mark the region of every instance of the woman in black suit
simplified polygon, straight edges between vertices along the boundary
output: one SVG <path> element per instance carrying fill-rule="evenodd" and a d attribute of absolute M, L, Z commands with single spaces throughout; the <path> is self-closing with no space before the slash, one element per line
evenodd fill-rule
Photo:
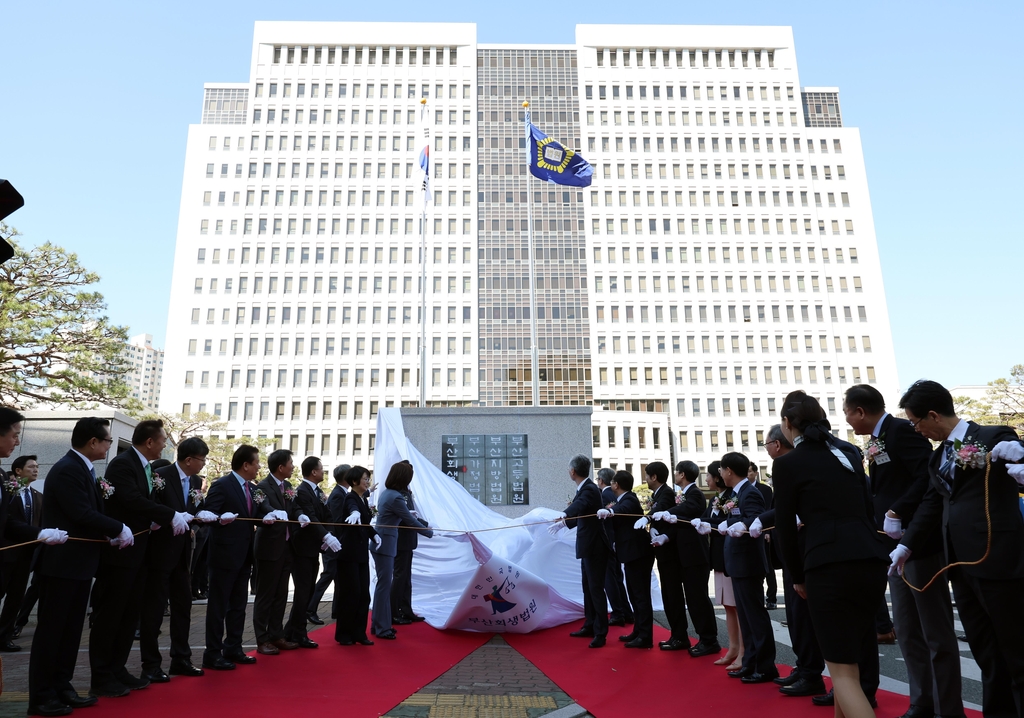
<path fill-rule="evenodd" d="M 707 466 L 709 484 L 719 492 L 709 504 L 702 519 L 710 533 L 710 564 L 714 573 L 715 601 L 725 609 L 729 646 L 725 655 L 713 662 L 717 665 L 723 665 L 728 670 L 737 670 L 741 667 L 743 656 L 743 641 L 730 577 L 725 574 L 724 546 L 725 537 L 712 529 L 726 517 L 719 508 L 734 496 L 732 489 L 726 486 L 720 474 L 721 461 L 714 461 Z"/>
<path fill-rule="evenodd" d="M 886 583 L 887 553 L 875 527 L 873 510 L 859 450 L 852 445 L 834 438 L 819 402 L 800 390 L 786 397 L 781 413 L 781 430 L 796 448 L 774 461 L 776 527 L 785 562 L 794 583 L 794 590 L 807 600 L 812 622 L 834 685 L 836 717 L 869 718 L 875 715 L 860 685 L 858 660 L 877 653 L 874 617 Z M 797 536 L 797 514 L 804 525 L 805 548 L 801 556 Z"/>
<path fill-rule="evenodd" d="M 354 466 L 344 475 L 343 482 L 351 488 L 345 497 L 340 513 L 332 516 L 333 522 L 342 524 L 339 537 L 342 547 L 337 556 L 336 593 L 334 599 L 334 613 L 337 617 L 335 639 L 340 645 L 373 645 L 373 641 L 367 637 L 366 630 L 370 601 L 370 587 L 368 541 L 377 534 L 369 524 L 372 517 L 366 498 L 370 485 L 369 470 L 360 466 Z M 344 523 L 354 512 L 359 516 L 358 526 Z"/>

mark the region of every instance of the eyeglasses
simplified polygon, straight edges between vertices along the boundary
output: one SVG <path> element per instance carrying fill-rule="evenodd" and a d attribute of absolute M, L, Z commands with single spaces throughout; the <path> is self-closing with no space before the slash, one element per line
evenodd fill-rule
<path fill-rule="evenodd" d="M 765 443 L 766 448 L 768 445 L 775 444 L 781 444 L 780 440 L 772 440 Z"/>
<path fill-rule="evenodd" d="M 107 437 L 105 438 L 97 440 L 103 443 L 105 443 L 112 444 L 112 443 L 114 439 L 111 437 Z"/>
<path fill-rule="evenodd" d="M 203 456 L 191 456 L 187 458 L 195 461 L 199 463 L 205 464 L 207 460 L 207 457 Z"/>
<path fill-rule="evenodd" d="M 921 422 L 928 418 L 927 416 L 919 418 L 917 421 L 912 421 L 910 422 L 912 427 L 916 430 Z"/>

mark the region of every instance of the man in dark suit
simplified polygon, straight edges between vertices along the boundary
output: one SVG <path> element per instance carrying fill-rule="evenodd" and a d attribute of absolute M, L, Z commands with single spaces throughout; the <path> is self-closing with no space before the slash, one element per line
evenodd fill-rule
<path fill-rule="evenodd" d="M 422 616 L 415 614 L 412 605 L 412 563 L 414 551 L 418 546 L 418 531 L 402 530 L 398 534 L 391 593 L 392 625 L 407 625 L 425 620 Z M 411 490 L 402 492 L 411 513 L 426 526 L 430 525 L 420 517 L 415 507 Z"/>
<path fill-rule="evenodd" d="M 670 639 L 659 643 L 659 649 L 669 651 L 690 649 L 690 644 L 687 629 L 685 598 L 682 587 L 682 570 L 679 559 L 679 553 L 674 541 L 676 534 L 676 526 L 667 520 L 667 512 L 675 506 L 676 495 L 672 486 L 667 483 L 669 472 L 668 467 L 658 460 L 647 465 L 645 472 L 647 486 L 652 491 L 649 515 L 636 521 L 636 528 L 643 528 L 653 523 L 651 537 L 658 566 L 663 605 L 671 631 Z M 654 519 L 655 514 L 661 518 Z"/>
<path fill-rule="evenodd" d="M 576 495 L 563 514 L 564 526 L 577 529 L 576 538 L 576 557 L 580 559 L 584 600 L 585 621 L 582 629 L 569 633 L 573 637 L 591 637 L 590 648 L 599 648 L 605 646 L 608 629 L 608 608 L 604 590 L 604 582 L 611 553 L 608 537 L 595 515 L 602 506 L 600 490 L 589 478 L 591 462 L 587 456 L 577 455 L 569 463 L 569 477 L 577 486 Z M 554 523 L 548 531 L 554 534 L 559 533 L 562 524 Z"/>
<path fill-rule="evenodd" d="M 340 543 L 323 524 L 332 522 L 326 504 L 328 499 L 319 486 L 323 478 L 323 465 L 318 457 L 310 456 L 303 460 L 301 467 L 303 479 L 296 491 L 289 515 L 291 520 L 300 522 L 299 530 L 293 531 L 290 539 L 294 556 L 292 570 L 294 589 L 292 608 L 285 630 L 284 639 L 297 644 L 301 648 L 317 648 L 318 644 L 310 639 L 307 632 L 307 609 L 314 587 L 321 548 L 325 548 L 331 553 L 336 553 L 340 548 Z"/>
<path fill-rule="evenodd" d="M 29 715 L 68 715 L 72 709 L 96 704 L 96 696 L 80 697 L 72 685 L 91 584 L 99 566 L 102 543 L 76 541 L 57 546 L 42 546 L 36 571 L 39 575 L 38 623 L 33 639 L 29 665 Z M 122 522 L 105 515 L 101 488 L 97 484 L 93 462 L 104 460 L 113 440 L 109 431 L 109 420 L 94 417 L 79 419 L 73 429 L 71 439 L 72 449 L 49 470 L 44 488 L 43 527 L 60 527 L 78 538 L 111 539 L 111 543 L 128 548 L 134 544 L 132 530 Z"/>
<path fill-rule="evenodd" d="M 867 450 L 869 479 L 877 527 L 887 533 L 886 551 L 894 550 L 905 526 L 909 526 L 929 484 L 928 462 L 932 452 L 931 444 L 907 421 L 886 413 L 883 395 L 871 385 L 855 385 L 846 391 L 843 408 L 846 419 L 857 435 L 870 437 Z M 921 716 L 958 716 L 963 714 L 961 691 L 960 657 L 947 581 L 943 579 L 925 592 L 914 592 L 900 576 L 891 576 L 889 582 L 895 625 L 908 674 L 910 706 L 902 718 L 917 718 Z M 939 532 L 932 532 L 904 565 L 904 574 L 913 585 L 923 586 L 945 566 L 945 559 Z"/>
<path fill-rule="evenodd" d="M 3 564 L 2 571 L 3 592 L 5 596 L 3 609 L 0 613 L 0 651 L 7 652 L 21 651 L 21 646 L 13 642 L 15 626 L 24 599 L 33 560 L 38 551 L 36 544 L 0 552 L 0 560 Z M 12 478 L 22 487 L 11 500 L 10 509 L 12 518 L 36 528 L 41 527 L 42 511 L 42 495 L 27 486 L 38 478 L 38 464 L 36 455 L 21 455 L 12 462 Z"/>
<path fill-rule="evenodd" d="M 271 453 L 268 458 L 269 476 L 259 483 L 253 495 L 257 515 L 263 517 L 263 524 L 257 527 L 254 544 L 255 574 L 255 594 L 253 621 L 258 653 L 265 655 L 276 655 L 282 650 L 298 649 L 298 644 L 285 639 L 283 625 L 293 558 L 292 546 L 289 540 L 294 529 L 287 522 L 294 490 L 289 481 L 294 471 L 292 451 L 281 449 Z M 258 499 L 261 492 L 265 498 L 262 502 Z"/>
<path fill-rule="evenodd" d="M 698 643 L 688 649 L 692 657 L 718 654 L 722 649 L 717 639 L 717 623 L 708 591 L 710 568 L 709 541 L 692 527 L 693 520 L 700 520 L 707 508 L 706 498 L 695 483 L 700 473 L 698 465 L 691 461 L 681 461 L 675 468 L 674 483 L 681 488 L 678 503 L 654 518 L 671 524 L 676 530 L 668 546 L 676 551 L 684 600 L 699 639 Z M 685 617 L 684 613 L 682 634 L 686 636 Z M 680 523 L 690 523 L 691 527 L 676 525 Z"/>
<path fill-rule="evenodd" d="M 761 492 L 747 479 L 749 461 L 746 456 L 737 452 L 728 452 L 721 460 L 723 481 L 735 492 L 739 503 L 719 526 L 719 532 L 725 535 L 724 554 L 726 572 L 732 579 L 738 617 L 744 644 L 743 664 L 740 669 L 728 672 L 731 677 L 739 677 L 745 683 L 760 683 L 773 681 L 779 675 L 775 665 L 776 649 L 771 621 L 762 597 L 762 586 L 767 566 L 767 562 L 762 539 L 749 537 L 745 529 L 766 509 Z"/>
<path fill-rule="evenodd" d="M 322 600 L 328 586 L 334 581 L 337 574 L 337 553 L 330 551 L 322 551 L 323 567 L 321 574 L 315 585 L 307 610 L 307 621 L 316 625 L 324 625 L 318 614 L 319 605 Z M 335 488 L 328 497 L 327 505 L 328 513 L 332 516 L 336 513 L 341 513 L 347 488 L 343 480 L 345 473 L 352 467 L 348 464 L 343 464 L 334 468 L 332 473 L 335 483 Z"/>
<path fill-rule="evenodd" d="M 609 621 L 609 626 L 623 626 L 634 623 L 633 611 L 628 601 L 621 564 L 614 552 L 609 558 L 605 581 L 605 590 L 611 610 Z M 608 508 L 616 502 L 616 496 L 611 487 L 611 481 L 616 472 L 609 468 L 603 468 L 596 472 L 596 480 L 601 492 L 603 507 Z M 614 543 L 614 528 L 612 523 L 605 522 L 604 527 L 610 542 Z"/>
<path fill-rule="evenodd" d="M 214 481 L 206 495 L 204 509 L 219 517 L 219 521 L 212 523 L 208 542 L 210 573 L 209 595 L 206 623 L 206 645 L 202 667 L 217 670 L 233 670 L 238 663 L 253 664 L 257 658 L 245 654 L 241 647 L 253 553 L 254 524 L 250 521 L 235 521 L 236 518 L 254 518 L 259 507 L 253 500 L 254 488 L 250 485 L 260 472 L 259 450 L 254 446 L 242 444 L 233 454 L 230 473 Z"/>
<path fill-rule="evenodd" d="M 771 536 L 767 535 L 765 539 L 765 550 L 768 562 L 765 580 L 765 601 L 767 609 L 772 610 L 777 609 L 778 587 L 775 572 L 776 565 L 781 566 L 771 541 Z M 774 505 L 774 493 L 772 487 L 760 480 L 760 472 L 757 464 L 751 461 L 748 469 L 747 478 L 761 493 L 767 510 L 771 510 Z"/>
<path fill-rule="evenodd" d="M 191 585 L 191 564 L 192 536 L 190 531 L 175 536 L 166 526 L 150 533 L 146 556 L 147 573 L 140 624 L 140 644 L 143 678 L 155 683 L 169 682 L 169 675 L 162 670 L 158 641 L 165 605 L 170 607 L 170 675 L 201 676 L 203 671 L 192 664 L 189 637 L 192 594 Z M 205 465 L 209 447 L 200 437 L 189 437 L 178 443 L 176 463 L 157 470 L 153 496 L 156 501 L 179 513 L 197 515 L 202 507 L 202 478 L 198 475 Z"/>
<path fill-rule="evenodd" d="M 915 382 L 902 397 L 899 404 L 917 433 L 940 443 L 928 461 L 929 483 L 923 498 L 892 557 L 891 572 L 902 570 L 910 556 L 927 551 L 929 534 L 941 532 L 946 563 L 963 562 L 975 563 L 951 568 L 949 573 L 958 612 L 973 654 L 982 671 L 984 715 L 1024 716 L 1024 621 L 1019 620 L 1024 613 L 1024 520 L 1019 509 L 1018 484 L 1008 473 L 1005 461 L 993 460 L 987 469 L 983 457 L 1001 442 L 1020 442 L 1014 430 L 1004 426 L 982 426 L 958 418 L 950 392 L 937 382 L 922 380 Z M 941 590 L 941 584 L 928 590 Z"/>
<path fill-rule="evenodd" d="M 632 491 L 633 477 L 628 472 L 619 471 L 614 474 L 611 485 L 617 500 L 608 508 L 602 508 L 596 513 L 600 520 L 610 519 L 614 530 L 614 548 L 617 559 L 623 562 L 627 590 L 634 612 L 635 621 L 633 632 L 619 637 L 627 648 L 653 648 L 653 614 L 651 596 L 651 573 L 655 562 L 650 537 L 644 527 L 637 528 L 637 515 L 643 513 L 639 500 Z"/>
<path fill-rule="evenodd" d="M 93 611 L 93 623 L 89 641 L 89 655 L 92 675 L 90 693 L 97 696 L 120 697 L 128 695 L 129 689 L 138 690 L 149 686 L 149 680 L 130 675 L 126 667 L 139 619 L 146 573 L 145 559 L 149 538 L 147 530 L 155 524 L 177 535 L 186 534 L 191 516 L 153 500 L 154 475 L 149 463 L 159 458 L 167 441 L 161 420 L 145 420 L 135 426 L 131 447 L 110 461 L 104 478 L 115 489 L 105 500 L 105 511 L 107 515 L 128 525 L 137 536 L 134 546 L 121 550 L 106 547 L 102 553 L 95 590 L 103 598 Z"/>

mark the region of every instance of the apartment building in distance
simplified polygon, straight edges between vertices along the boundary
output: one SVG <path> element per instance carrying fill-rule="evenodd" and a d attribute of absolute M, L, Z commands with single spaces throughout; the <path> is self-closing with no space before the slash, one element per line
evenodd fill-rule
<path fill-rule="evenodd" d="M 149 409 L 156 410 L 160 404 L 160 393 L 163 375 L 164 359 L 164 351 L 153 347 L 153 337 L 149 334 L 140 334 L 130 338 L 123 352 L 131 368 L 125 379 L 131 390 L 131 396 L 139 400 Z"/>

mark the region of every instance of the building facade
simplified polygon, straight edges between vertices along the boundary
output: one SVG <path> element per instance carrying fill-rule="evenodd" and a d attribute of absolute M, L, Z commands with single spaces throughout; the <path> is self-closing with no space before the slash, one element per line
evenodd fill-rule
<path fill-rule="evenodd" d="M 164 363 L 164 351 L 153 347 L 153 336 L 148 334 L 141 334 L 131 337 L 123 352 L 131 368 L 125 379 L 131 390 L 131 396 L 141 401 L 147 408 L 155 410 L 159 407 Z"/>
<path fill-rule="evenodd" d="M 418 403 L 420 311 L 426 311 L 426 395 L 429 406 L 531 405 L 529 253 L 534 252 L 541 404 L 594 405 L 593 452 L 599 464 L 638 472 L 649 461 L 691 458 L 703 466 L 730 449 L 767 464 L 761 440 L 787 393 L 799 387 L 820 398 L 837 430 L 843 431 L 842 393 L 851 383 L 874 383 L 893 401 L 898 384 L 859 131 L 842 125 L 838 88 L 801 88 L 790 27 L 578 26 L 573 45 L 478 45 L 472 24 L 260 22 L 256 24 L 250 76 L 246 83 L 205 85 L 201 122 L 189 127 L 169 320 L 163 409 L 222 415 L 232 436 L 277 436 L 279 445 L 335 463 L 371 464 L 377 409 Z M 539 129 L 581 153 L 595 168 L 593 186 L 581 190 L 542 183 L 526 174 L 523 102 Z M 417 157 L 423 143 L 430 143 L 431 174 L 426 216 L 426 268 L 421 267 L 422 177 Z M 422 269 L 426 277 L 426 306 L 421 308 Z M 532 248 L 527 206 L 532 204 Z"/>

